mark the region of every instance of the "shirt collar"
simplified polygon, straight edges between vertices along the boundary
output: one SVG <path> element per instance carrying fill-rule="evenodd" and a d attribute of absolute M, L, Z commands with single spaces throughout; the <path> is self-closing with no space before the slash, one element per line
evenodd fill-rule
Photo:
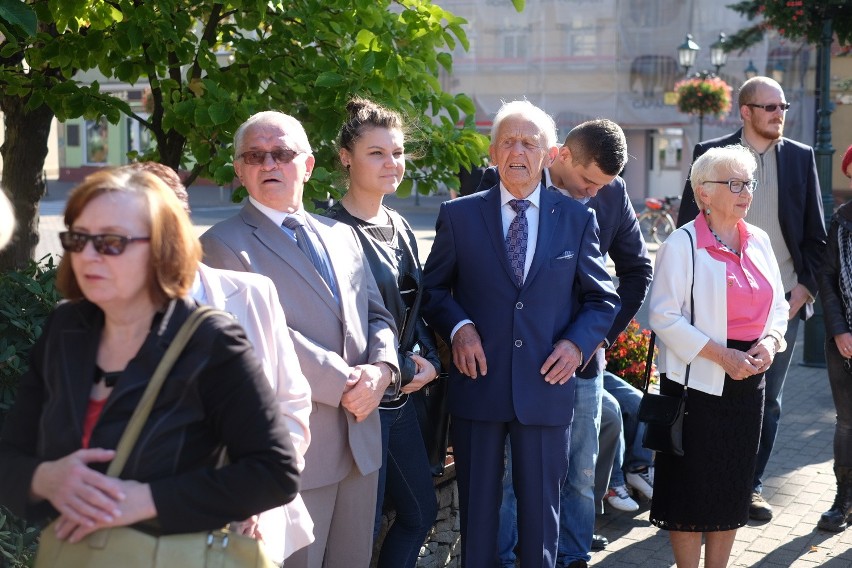
<path fill-rule="evenodd" d="M 304 220 L 304 212 L 301 208 L 292 213 L 283 212 L 269 207 L 261 203 L 249 195 L 249 202 L 253 205 L 263 214 L 271 220 L 278 226 L 281 226 L 284 221 L 288 216 L 295 215 Z"/>
<path fill-rule="evenodd" d="M 527 197 L 525 199 L 530 202 L 533 207 L 540 208 L 541 183 L 539 183 L 535 190 Z M 506 205 L 510 201 L 517 198 L 506 189 L 501 180 L 500 186 L 501 207 Z"/>
<path fill-rule="evenodd" d="M 721 246 L 712 233 L 706 220 L 705 214 L 702 212 L 696 217 L 694 225 L 696 233 L 696 248 L 715 248 L 721 250 Z M 752 234 L 750 227 L 744 220 L 740 219 L 737 223 L 738 230 L 740 235 L 741 248 L 743 252 L 747 247 Z"/>

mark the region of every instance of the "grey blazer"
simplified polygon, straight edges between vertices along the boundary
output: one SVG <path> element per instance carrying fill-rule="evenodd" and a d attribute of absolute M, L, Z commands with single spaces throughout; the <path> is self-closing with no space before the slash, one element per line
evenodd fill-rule
<path fill-rule="evenodd" d="M 395 323 L 385 307 L 358 240 L 350 226 L 306 213 L 307 221 L 319 237 L 328 253 L 340 295 L 339 305 L 307 257 L 279 227 L 249 202 L 238 214 L 215 225 L 201 237 L 204 250 L 204 262 L 213 267 L 264 274 L 273 280 L 286 316 L 301 368 L 310 383 L 312 402 L 310 419 L 311 443 L 306 454 L 301 486 L 303 490 L 313 489 L 339 482 L 350 473 L 353 461 L 363 475 L 377 471 L 381 464 L 381 438 L 378 410 L 359 423 L 340 404 L 351 366 L 384 361 L 397 370 L 397 344 Z"/>

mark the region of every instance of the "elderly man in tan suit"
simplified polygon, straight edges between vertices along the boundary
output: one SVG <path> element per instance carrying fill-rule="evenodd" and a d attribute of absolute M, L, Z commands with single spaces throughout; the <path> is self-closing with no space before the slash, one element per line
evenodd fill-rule
<path fill-rule="evenodd" d="M 205 262 L 213 267 L 262 273 L 275 282 L 302 370 L 310 382 L 313 408 L 310 418 L 312 442 L 305 456 L 301 493 L 314 522 L 315 542 L 287 559 L 287 568 L 353 567 L 366 568 L 370 563 L 378 470 L 381 464 L 380 422 L 376 409 L 386 390 L 398 389 L 396 328 L 384 305 L 357 238 L 349 226 L 305 213 L 302 203 L 303 185 L 309 178 L 315 162 L 305 131 L 296 118 L 269 110 L 250 117 L 235 133 L 235 172 L 250 194 L 249 201 L 238 214 L 217 224 L 202 236 Z"/>

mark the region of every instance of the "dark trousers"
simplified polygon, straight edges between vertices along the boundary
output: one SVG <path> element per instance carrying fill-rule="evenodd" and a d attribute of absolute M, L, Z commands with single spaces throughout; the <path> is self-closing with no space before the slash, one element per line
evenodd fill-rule
<path fill-rule="evenodd" d="M 382 466 L 379 473 L 378 498 L 374 539 L 378 536 L 381 523 L 384 495 L 391 500 L 396 515 L 382 544 L 377 567 L 382 568 L 414 568 L 422 545 L 437 516 L 437 503 L 430 466 L 413 402 L 409 400 L 406 404 L 397 409 L 380 410 L 384 452 Z"/>
<path fill-rule="evenodd" d="M 852 374 L 847 369 L 845 363 L 846 361 L 839 352 L 833 338 L 827 338 L 825 348 L 828 376 L 836 411 L 836 422 L 834 440 L 834 454 L 835 466 L 842 467 L 852 467 Z"/>
<path fill-rule="evenodd" d="M 514 420 L 510 422 L 489 422 L 468 420 L 452 416 L 451 427 L 459 497 L 462 565 L 466 568 L 493 568 L 498 565 L 498 534 L 506 438 L 508 434 L 512 449 L 512 465 L 514 489 L 518 504 L 519 558 L 522 566 L 549 568 L 555 567 L 559 526 L 559 508 L 561 487 L 567 474 L 571 426 L 528 426 Z"/>

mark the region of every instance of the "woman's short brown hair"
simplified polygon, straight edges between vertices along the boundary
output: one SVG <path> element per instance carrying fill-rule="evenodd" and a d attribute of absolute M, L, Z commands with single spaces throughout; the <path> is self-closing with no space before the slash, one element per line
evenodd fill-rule
<path fill-rule="evenodd" d="M 155 175 L 143 171 L 137 172 L 106 169 L 90 175 L 71 192 L 65 208 L 64 221 L 69 230 L 85 208 L 93 199 L 108 193 L 124 193 L 141 197 L 147 206 L 148 216 L 147 222 L 150 232 L 150 260 L 148 286 L 152 300 L 160 305 L 170 299 L 187 295 L 193 283 L 201 257 L 201 246 L 189 217 L 172 190 Z M 56 286 L 65 298 L 74 300 L 84 297 L 72 268 L 67 252 L 59 263 Z"/>

